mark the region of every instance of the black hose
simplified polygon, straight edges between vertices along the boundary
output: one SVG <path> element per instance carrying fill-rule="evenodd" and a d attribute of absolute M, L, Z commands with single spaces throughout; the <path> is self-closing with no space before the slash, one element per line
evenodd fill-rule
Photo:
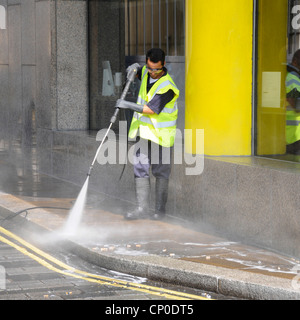
<path fill-rule="evenodd" d="M 14 218 L 24 212 L 26 212 L 25 217 L 26 218 L 29 210 L 40 209 L 51 209 L 66 210 L 70 210 L 70 208 L 55 207 L 49 206 L 39 206 L 35 207 L 32 207 L 21 210 L 17 212 L 12 216 L 9 216 L 5 218 L 0 219 L 0 221 L 5 221 L 10 220 Z"/>

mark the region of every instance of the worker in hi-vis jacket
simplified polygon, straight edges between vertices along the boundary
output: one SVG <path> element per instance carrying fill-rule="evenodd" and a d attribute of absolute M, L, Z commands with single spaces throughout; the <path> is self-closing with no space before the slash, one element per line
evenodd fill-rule
<path fill-rule="evenodd" d="M 146 59 L 146 65 L 142 67 L 136 63 L 127 68 L 128 75 L 133 69 L 137 69 L 137 76 L 141 82 L 137 103 L 129 102 L 121 99 L 117 101 L 117 107 L 123 109 L 132 109 L 134 112 L 128 135 L 130 138 L 134 138 L 138 135 L 140 139 L 136 145 L 136 149 L 134 155 L 134 172 L 137 208 L 124 214 L 125 219 L 129 220 L 150 218 L 157 219 L 161 219 L 165 216 L 168 191 L 169 178 L 171 171 L 171 156 L 173 149 L 175 138 L 178 113 L 178 109 L 177 100 L 179 96 L 179 91 L 173 80 L 165 67 L 165 54 L 163 50 L 157 48 L 153 48 L 147 52 Z M 151 215 L 150 206 L 150 167 L 155 180 L 155 212 Z"/>

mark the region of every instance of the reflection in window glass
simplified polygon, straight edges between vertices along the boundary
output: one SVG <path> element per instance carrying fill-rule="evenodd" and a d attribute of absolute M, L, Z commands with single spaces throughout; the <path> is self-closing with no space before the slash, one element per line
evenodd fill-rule
<path fill-rule="evenodd" d="M 257 87 L 256 132 L 256 154 L 260 156 L 265 156 L 285 160 L 300 162 L 300 45 L 300 1 L 296 0 L 261 0 L 257 2 L 258 6 L 257 51 Z"/>
<path fill-rule="evenodd" d="M 289 42 L 288 45 L 288 62 L 287 66 L 286 89 L 287 106 L 286 129 L 287 154 L 300 155 L 300 49 L 299 41 L 300 29 L 300 1 L 293 1 L 289 1 L 289 12 L 288 35 Z"/>

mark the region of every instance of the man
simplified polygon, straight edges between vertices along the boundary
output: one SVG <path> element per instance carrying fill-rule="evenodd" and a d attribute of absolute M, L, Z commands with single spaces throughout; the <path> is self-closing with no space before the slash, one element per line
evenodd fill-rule
<path fill-rule="evenodd" d="M 300 91 L 300 50 L 297 50 L 293 56 L 292 63 L 287 66 L 286 89 L 287 106 L 286 119 L 286 133 L 287 153 L 296 154 L 300 154 Z"/>
<path fill-rule="evenodd" d="M 177 100 L 179 96 L 179 90 L 165 68 L 165 53 L 162 49 L 153 48 L 147 52 L 146 59 L 146 65 L 142 69 L 138 64 L 134 64 L 127 69 L 129 75 L 134 69 L 138 68 L 137 75 L 141 81 L 137 104 L 123 100 L 118 100 L 117 105 L 118 108 L 135 110 L 129 131 L 129 138 L 135 138 L 139 132 L 140 139 L 134 157 L 134 170 L 136 197 L 138 207 L 133 211 L 125 213 L 124 218 L 130 220 L 146 218 L 161 219 L 165 216 L 165 208 L 167 200 L 169 178 L 171 171 L 171 165 L 170 160 L 175 138 L 177 117 L 178 115 Z M 150 167 L 156 180 L 155 193 L 156 199 L 154 216 L 150 214 Z M 169 161 L 163 161 L 166 154 Z M 158 153 L 154 155 L 153 152 L 154 148 Z"/>

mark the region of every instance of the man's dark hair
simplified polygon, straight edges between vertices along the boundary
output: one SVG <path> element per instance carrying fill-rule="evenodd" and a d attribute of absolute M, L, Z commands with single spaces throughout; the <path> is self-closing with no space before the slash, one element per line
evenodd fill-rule
<path fill-rule="evenodd" d="M 297 64 L 297 66 L 300 66 L 300 49 L 298 49 L 294 54 L 292 61 L 292 62 Z"/>
<path fill-rule="evenodd" d="M 162 49 L 158 48 L 153 48 L 149 50 L 146 55 L 146 62 L 147 62 L 149 58 L 151 62 L 158 63 L 160 60 L 163 66 L 165 62 L 165 53 Z"/>

